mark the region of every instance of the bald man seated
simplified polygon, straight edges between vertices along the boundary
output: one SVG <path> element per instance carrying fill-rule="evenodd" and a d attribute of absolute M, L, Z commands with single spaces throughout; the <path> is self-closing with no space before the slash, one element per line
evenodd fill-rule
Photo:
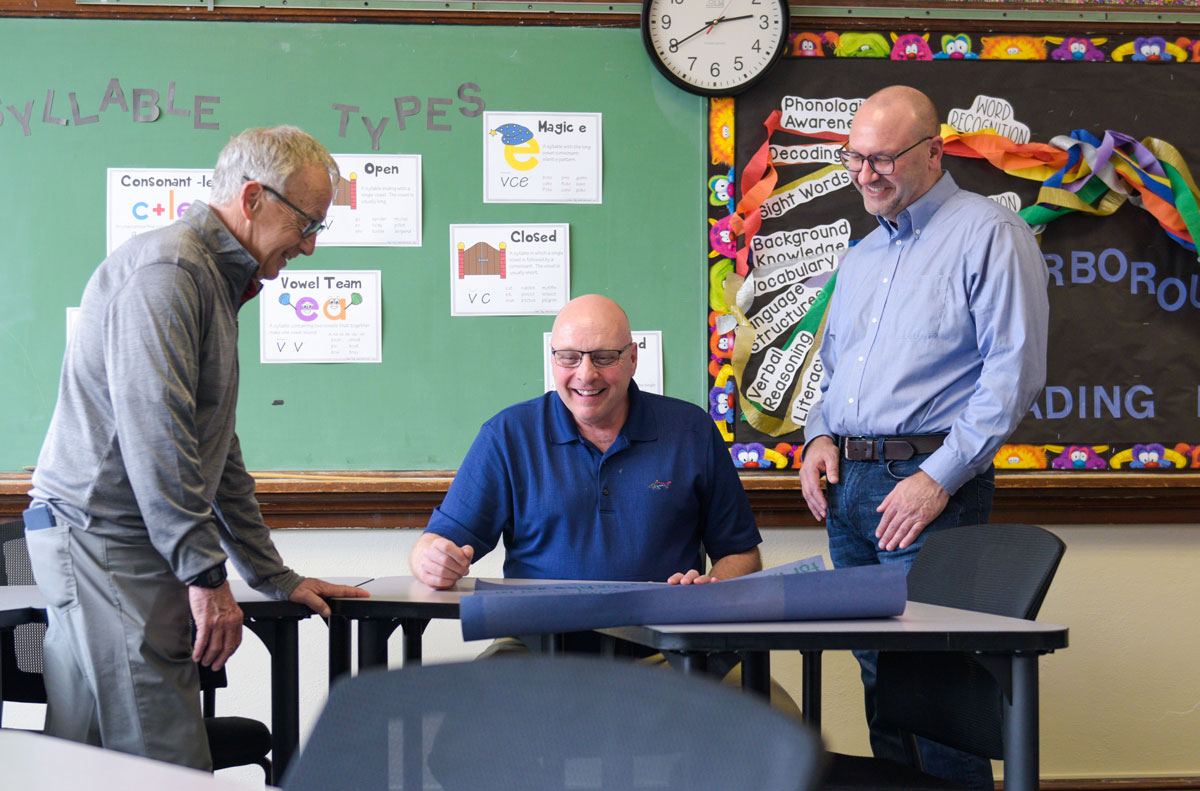
<path fill-rule="evenodd" d="M 659 581 L 681 584 L 713 583 L 759 570 L 761 538 L 729 453 L 713 421 L 702 408 L 684 401 L 640 391 L 633 379 L 638 357 L 627 316 L 617 303 L 601 295 L 586 295 L 567 303 L 554 322 L 551 344 L 555 390 L 503 410 L 483 425 L 446 495 L 411 553 L 410 563 L 414 576 L 434 588 L 448 588 L 469 572 L 470 564 L 504 541 L 506 577 L 541 579 Z M 566 650 L 598 650 L 599 638 L 593 634 L 567 635 Z M 711 570 L 701 574 L 703 550 L 711 558 Z"/>

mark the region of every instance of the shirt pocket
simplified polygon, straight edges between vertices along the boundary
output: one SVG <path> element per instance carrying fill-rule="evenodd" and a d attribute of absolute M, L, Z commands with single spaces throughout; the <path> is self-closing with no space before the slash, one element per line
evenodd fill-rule
<path fill-rule="evenodd" d="M 943 276 L 917 276 L 898 279 L 897 286 L 891 296 L 892 325 L 897 338 L 912 340 L 937 338 L 941 329 L 946 305 L 948 285 Z"/>

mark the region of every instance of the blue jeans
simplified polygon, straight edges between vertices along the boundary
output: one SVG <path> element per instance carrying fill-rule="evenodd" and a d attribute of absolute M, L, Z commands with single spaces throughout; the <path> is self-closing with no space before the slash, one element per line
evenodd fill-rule
<path fill-rule="evenodd" d="M 928 455 L 924 454 L 905 461 L 877 462 L 858 462 L 841 459 L 839 466 L 839 483 L 827 486 L 828 513 L 826 522 L 832 560 L 835 568 L 888 563 L 903 563 L 906 570 L 910 568 L 927 535 L 947 528 L 986 523 L 990 515 L 994 489 L 994 476 L 992 468 L 964 484 L 950 499 L 942 513 L 928 525 L 909 548 L 887 551 L 879 549 L 875 535 L 881 516 L 876 509 L 899 481 L 916 473 Z M 994 785 L 990 761 L 919 737 L 917 746 L 926 772 L 980 791 L 992 791 Z M 860 664 L 865 696 L 865 707 L 873 755 L 907 763 L 899 732 L 881 727 L 876 721 L 875 687 L 876 683 L 877 651 L 854 651 Z"/>

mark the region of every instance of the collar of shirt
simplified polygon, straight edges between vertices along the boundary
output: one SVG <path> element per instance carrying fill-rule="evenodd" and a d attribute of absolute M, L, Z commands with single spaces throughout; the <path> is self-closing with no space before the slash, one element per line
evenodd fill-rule
<path fill-rule="evenodd" d="M 645 406 L 644 401 L 635 382 L 631 380 L 629 386 L 629 413 L 619 435 L 626 437 L 628 441 L 652 441 L 657 439 L 657 424 L 652 411 Z M 550 441 L 555 444 L 563 444 L 583 441 L 573 416 L 555 391 L 551 391 L 552 415 L 550 430 Z"/>
<path fill-rule="evenodd" d="M 890 239 L 905 238 L 915 233 L 918 237 L 922 230 L 945 202 L 960 190 L 949 172 L 944 172 L 938 181 L 923 195 L 903 210 L 897 217 L 897 223 L 895 227 L 882 216 L 875 217 Z"/>
<path fill-rule="evenodd" d="M 200 232 L 208 249 L 213 253 L 217 267 L 228 283 L 233 304 L 239 306 L 249 300 L 244 298 L 258 269 L 258 263 L 221 221 L 206 203 L 195 200 L 180 219 Z M 257 294 L 257 288 L 250 298 Z"/>

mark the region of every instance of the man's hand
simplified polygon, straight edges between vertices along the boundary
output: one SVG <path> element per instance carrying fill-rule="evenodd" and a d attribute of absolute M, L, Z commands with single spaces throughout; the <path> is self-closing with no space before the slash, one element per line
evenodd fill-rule
<path fill-rule="evenodd" d="M 839 452 L 837 447 L 829 436 L 820 436 L 809 442 L 804 451 L 804 460 L 799 473 L 803 496 L 810 511 L 816 520 L 823 520 L 827 513 L 827 503 L 820 484 L 820 479 L 823 473 L 831 484 L 837 484 L 839 477 Z"/>
<path fill-rule="evenodd" d="M 877 509 L 883 516 L 876 531 L 879 548 L 889 551 L 906 548 L 919 536 L 923 529 L 941 513 L 949 499 L 949 494 L 923 470 L 899 482 L 886 497 Z"/>
<path fill-rule="evenodd" d="M 758 546 L 744 552 L 729 554 L 715 560 L 708 574 L 702 574 L 694 568 L 685 573 L 674 573 L 668 580 L 668 584 L 703 584 L 738 577 L 761 570 L 762 566 L 761 556 Z"/>
<path fill-rule="evenodd" d="M 474 548 L 470 545 L 458 546 L 448 539 L 434 533 L 424 533 L 417 541 L 410 556 L 410 568 L 417 579 L 433 588 L 443 589 L 452 587 L 458 580 L 467 575 L 473 558 Z"/>
<path fill-rule="evenodd" d="M 317 578 L 305 578 L 289 597 L 290 601 L 307 605 L 312 610 L 323 617 L 327 617 L 332 613 L 325 599 L 330 598 L 360 598 L 369 597 L 369 593 L 361 588 L 330 583 Z"/>
<path fill-rule="evenodd" d="M 667 582 L 674 585 L 677 584 L 681 585 L 700 584 L 719 581 L 718 578 L 709 574 L 702 574 L 694 569 L 692 569 L 685 573 L 676 573 L 670 576 Z"/>
<path fill-rule="evenodd" d="M 221 669 L 240 644 L 242 637 L 243 614 L 233 596 L 228 581 L 216 588 L 210 589 L 197 586 L 188 586 L 189 604 L 196 630 L 196 635 L 192 657 L 194 661 L 217 670 Z"/>

